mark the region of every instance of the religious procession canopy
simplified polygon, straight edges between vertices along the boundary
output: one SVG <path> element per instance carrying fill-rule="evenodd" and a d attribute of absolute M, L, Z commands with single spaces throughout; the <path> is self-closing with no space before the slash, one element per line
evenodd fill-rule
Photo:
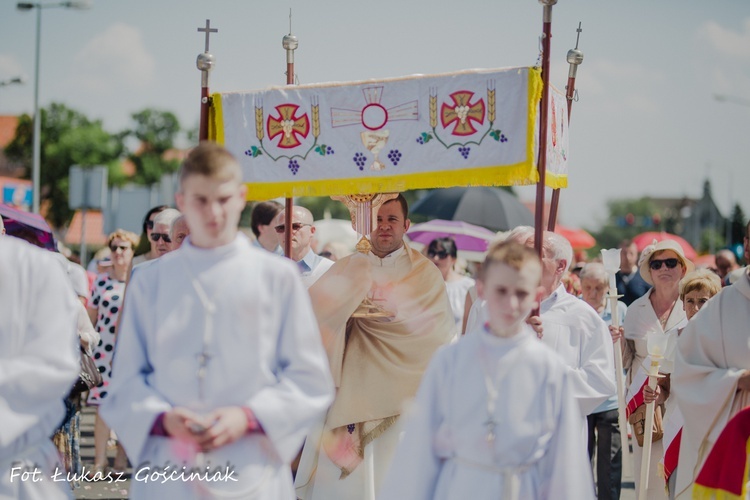
<path fill-rule="evenodd" d="M 538 177 L 536 166 L 538 111 L 543 85 L 538 69 L 522 67 L 496 70 L 473 70 L 448 74 L 356 82 L 276 87 L 258 91 L 221 93 L 212 95 L 210 137 L 224 145 L 240 160 L 251 200 L 298 196 L 316 196 L 376 193 L 440 187 L 522 185 L 537 183 Z M 567 184 L 567 121 L 565 96 L 553 90 L 548 138 L 547 186 L 564 188 Z"/>

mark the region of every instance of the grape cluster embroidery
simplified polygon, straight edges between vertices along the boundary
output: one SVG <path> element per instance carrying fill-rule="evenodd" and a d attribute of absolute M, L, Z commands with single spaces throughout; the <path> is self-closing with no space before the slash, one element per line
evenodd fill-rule
<path fill-rule="evenodd" d="M 299 169 L 299 165 L 296 159 L 291 159 L 289 162 L 288 167 L 294 176 L 295 175 L 296 175 Z"/>
<path fill-rule="evenodd" d="M 354 162 L 358 167 L 360 171 L 364 170 L 364 166 L 366 162 L 366 158 L 364 154 L 358 152 L 354 154 L 353 160 Z"/>
<path fill-rule="evenodd" d="M 402 155 L 399 150 L 392 150 L 388 153 L 388 157 L 391 162 L 392 162 L 394 166 L 397 166 L 402 156 Z"/>
<path fill-rule="evenodd" d="M 322 156 L 331 155 L 333 155 L 335 152 L 333 148 L 327 145 L 323 144 L 320 145 L 315 147 L 315 152 L 316 152 Z"/>
<path fill-rule="evenodd" d="M 464 147 L 459 147 L 458 150 L 461 155 L 464 159 L 467 159 L 469 155 L 470 151 L 470 147 L 466 146 Z"/>

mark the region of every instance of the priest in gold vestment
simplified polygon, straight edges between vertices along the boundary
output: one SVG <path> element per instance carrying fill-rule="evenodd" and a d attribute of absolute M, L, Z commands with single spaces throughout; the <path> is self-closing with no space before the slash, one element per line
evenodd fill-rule
<path fill-rule="evenodd" d="M 377 225 L 370 235 L 371 249 L 368 254 L 355 254 L 339 261 L 309 289 L 337 388 L 336 397 L 325 419 L 307 438 L 295 481 L 298 498 L 305 500 L 374 499 L 398 443 L 402 405 L 415 396 L 424 371 L 437 348 L 449 342 L 454 327 L 451 309 L 441 274 L 434 264 L 404 243 L 403 237 L 409 227 L 407 203 L 402 196 L 382 204 L 377 215 Z"/>

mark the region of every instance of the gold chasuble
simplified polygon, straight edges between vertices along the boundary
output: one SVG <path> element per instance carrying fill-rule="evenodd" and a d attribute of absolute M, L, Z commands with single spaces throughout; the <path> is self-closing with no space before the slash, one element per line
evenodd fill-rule
<path fill-rule="evenodd" d="M 451 340 L 454 322 L 442 275 L 433 263 L 406 245 L 382 259 L 371 253 L 351 255 L 337 262 L 309 290 L 328 354 L 337 391 L 336 398 L 328 413 L 321 444 L 330 458 L 342 471 L 342 477 L 346 477 L 363 459 L 365 446 L 379 436 L 395 422 L 405 401 L 415 396 L 423 374 L 436 349 Z M 361 307 L 363 301 L 372 307 Z"/>

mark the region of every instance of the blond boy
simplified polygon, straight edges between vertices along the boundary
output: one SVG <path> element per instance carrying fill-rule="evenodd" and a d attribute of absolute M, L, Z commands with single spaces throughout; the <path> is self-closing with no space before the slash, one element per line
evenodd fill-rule
<path fill-rule="evenodd" d="M 540 284 L 542 273 L 540 261 L 532 250 L 512 241 L 499 244 L 489 251 L 477 284 L 478 293 L 487 302 L 488 322 L 455 344 L 445 347 L 436 354 L 425 374 L 380 498 L 392 500 L 475 498 L 594 498 L 593 483 L 583 442 L 580 438 L 580 414 L 569 388 L 567 370 L 559 356 L 538 340 L 534 331 L 524 322 L 543 294 Z"/>
<path fill-rule="evenodd" d="M 131 494 L 134 498 L 205 498 L 231 496 L 241 498 L 294 499 L 289 465 L 311 423 L 326 409 L 333 396 L 332 383 L 309 300 L 292 263 L 253 247 L 237 228 L 246 193 L 238 162 L 222 147 L 206 142 L 192 150 L 182 167 L 176 201 L 190 228 L 190 235 L 179 249 L 162 257 L 145 272 L 134 275 L 128 289 L 128 306 L 123 313 L 109 398 L 100 412 L 122 440 L 134 467 Z"/>

